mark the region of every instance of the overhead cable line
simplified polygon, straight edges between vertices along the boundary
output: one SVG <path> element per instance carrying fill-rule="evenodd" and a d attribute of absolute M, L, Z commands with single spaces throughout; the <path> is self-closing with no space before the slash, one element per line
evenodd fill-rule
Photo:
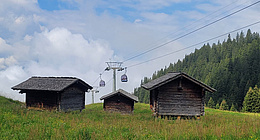
<path fill-rule="evenodd" d="M 236 11 L 221 18 L 212 22 L 201 27 L 188 33 L 178 37 L 174 39 L 162 44 L 158 46 L 148 50 L 135 56 L 129 58 L 122 62 L 125 62 L 140 56 L 157 49 L 162 47 L 170 43 L 180 39 L 191 34 L 204 28 L 211 25 L 228 17 L 235 14 L 248 8 L 260 2 L 260 1 L 258 1 L 245 7 Z M 221 10 L 224 9 L 229 6 L 235 2 L 239 1 L 237 0 L 226 6 L 217 10 L 206 16 L 184 27 L 185 28 L 186 28 L 205 18 L 211 16 L 209 15 L 214 15 L 212 14 L 216 13 Z M 93 82 L 93 85 L 98 81 L 99 77 Z M 100 74 L 102 75 L 105 71 L 105 70 Z M 172 34 L 168 35 L 165 38 L 171 35 Z M 236 7 L 232 9 L 230 10 L 232 10 L 236 8 Z M 110 81 L 113 79 L 108 80 Z M 237 6 L 238 7 L 241 5 Z M 246 1 L 245 3 L 247 3 Z M 152 61 L 151 59 L 150 61 Z M 143 63 L 145 63 L 144 61 Z"/>
<path fill-rule="evenodd" d="M 234 5 L 233 4 L 238 2 L 240 0 L 236 0 L 227 5 L 207 15 L 195 21 L 188 25 L 183 27 L 182 29 L 176 30 L 175 33 L 169 34 L 166 36 L 162 38 L 157 40 L 156 42 L 157 42 L 163 39 L 175 34 L 176 35 L 177 33 L 176 32 L 179 32 L 184 29 L 188 30 L 187 27 L 189 27 L 194 24 L 202 20 L 203 19 L 204 19 L 211 16 L 212 15 L 218 12 L 219 11 L 220 11 L 230 6 L 230 5 Z M 93 85 L 99 80 L 101 75 L 104 75 L 102 74 L 106 71 L 104 70 L 97 78 L 93 83 L 92 85 Z M 242 5 L 242 4 L 238 6 L 235 6 L 237 7 L 231 9 L 231 10 L 228 11 L 230 11 L 238 7 Z"/>
<path fill-rule="evenodd" d="M 147 53 L 162 47 L 175 41 L 187 36 L 191 34 L 207 27 L 224 19 L 242 11 L 259 3 L 260 1 L 258 1 L 245 7 L 238 10 L 227 15 L 212 22 L 207 24 L 192 31 L 178 37 L 169 41 L 158 46 L 150 49 L 139 54 L 135 56 L 129 58 L 122 62 L 125 62 L 135 58 L 143 55 Z"/>
<path fill-rule="evenodd" d="M 153 43 L 150 43 L 151 45 L 164 39 L 168 37 L 173 35 L 177 35 L 178 32 L 183 31 L 183 29 L 187 30 L 191 30 L 187 27 L 189 27 L 208 17 L 209 17 L 222 10 L 239 1 L 240 0 L 236 0 L 227 5 L 215 11 L 214 11 L 207 15 L 189 24 L 185 26 L 180 29 L 175 30 L 174 33 L 171 33 L 157 40 Z M 238 7 L 239 7 L 244 4 L 247 3 L 246 1 L 245 3 L 241 4 L 240 5 L 233 8 L 227 11 L 223 11 L 226 12 L 230 11 L 232 10 Z M 141 51 L 141 50 L 140 48 L 139 51 L 134 51 L 137 52 Z M 218 16 L 214 16 L 216 17 L 212 18 L 213 19 L 214 19 Z M 220 15 L 222 14 L 217 15 L 219 16 Z M 148 43 L 147 46 L 149 46 Z M 128 60 L 129 59 L 125 60 L 128 61 Z M 209 21 L 212 19 L 208 20 Z M 156 46 L 155 44 L 154 46 Z M 133 52 L 132 54 L 134 54 Z M 129 56 L 131 56 L 130 54 Z"/>
<path fill-rule="evenodd" d="M 102 74 L 106 71 L 104 69 L 102 73 L 100 73 L 100 77 L 99 75 L 95 81 L 94 81 L 92 85 L 93 85 L 99 80 L 101 75 L 104 75 Z"/>
<path fill-rule="evenodd" d="M 201 42 L 195 44 L 185 48 L 177 50 L 178 51 L 174 51 L 160 56 L 150 59 L 146 61 L 135 64 L 128 66 L 128 68 L 134 67 L 148 62 L 158 59 L 162 58 L 175 53 L 179 52 L 192 47 L 199 45 L 206 42 L 211 41 L 213 40 L 229 34 L 235 32 L 236 32 L 242 29 L 255 25 L 260 23 L 260 21 L 257 21 L 257 22 L 247 25 L 238 29 L 236 29 L 232 31 L 226 33 L 212 38 Z"/>

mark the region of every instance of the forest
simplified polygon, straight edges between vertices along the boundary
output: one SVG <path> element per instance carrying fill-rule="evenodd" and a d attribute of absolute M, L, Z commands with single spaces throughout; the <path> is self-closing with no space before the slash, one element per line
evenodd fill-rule
<path fill-rule="evenodd" d="M 260 85 L 260 40 L 259 33 L 253 32 L 249 29 L 248 29 L 246 34 L 242 31 L 233 38 L 229 35 L 223 42 L 218 41 L 217 43 L 210 44 L 208 43 L 203 45 L 200 49 L 196 49 L 193 53 L 185 56 L 183 60 L 179 60 L 175 63 L 170 63 L 169 67 L 166 67 L 154 72 L 151 77 L 144 77 L 141 81 L 141 85 L 146 83 L 163 75 L 169 72 L 184 72 L 195 78 L 216 89 L 218 91 L 214 93 L 206 93 L 206 97 L 205 101 L 206 105 L 211 97 L 216 104 L 220 104 L 224 100 L 226 101 L 229 107 L 234 106 L 236 110 L 242 110 L 242 107 L 245 96 L 250 87 L 255 87 L 255 85 Z M 140 102 L 145 103 L 149 103 L 149 91 L 146 90 L 140 87 L 134 88 L 134 95 L 138 96 Z"/>

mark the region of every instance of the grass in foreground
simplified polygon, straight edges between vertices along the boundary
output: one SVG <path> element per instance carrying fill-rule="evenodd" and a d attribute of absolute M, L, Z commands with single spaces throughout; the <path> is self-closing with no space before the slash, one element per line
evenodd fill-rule
<path fill-rule="evenodd" d="M 152 113 L 149 109 L 149 105 L 140 103 L 135 104 L 135 110 L 133 115 L 122 115 L 118 113 L 109 113 L 103 111 L 102 104 L 98 103 L 98 104 L 87 105 L 85 110 L 81 112 L 77 111 L 68 113 L 63 112 L 27 110 L 22 103 L 5 98 L 0 96 L 0 139 L 71 139 L 255 139 L 260 139 L 260 118 L 259 114 L 242 113 L 216 110 L 206 108 L 206 115 L 199 120 L 183 120 L 177 121 L 173 120 L 155 119 L 151 116 Z"/>

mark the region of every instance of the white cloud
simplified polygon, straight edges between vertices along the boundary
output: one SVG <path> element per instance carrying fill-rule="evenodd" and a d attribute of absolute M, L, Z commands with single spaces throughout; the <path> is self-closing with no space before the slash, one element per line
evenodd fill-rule
<path fill-rule="evenodd" d="M 50 31 L 46 30 L 39 33 L 35 33 L 34 35 L 29 37 L 30 39 L 26 39 L 17 43 L 13 46 L 7 45 L 3 39 L 1 41 L 4 45 L 16 49 L 13 49 L 12 55 L 16 55 L 0 59 L 0 72 L 1 82 L 5 81 L 5 88 L 2 88 L 4 93 L 12 93 L 10 88 L 19 82 L 23 80 L 27 76 L 31 76 L 35 75 L 40 76 L 75 76 L 81 78 L 90 82 L 94 81 L 99 74 L 100 69 L 104 69 L 104 62 L 113 56 L 113 52 L 105 41 L 99 40 L 89 40 L 84 39 L 82 35 L 78 34 L 73 34 L 68 30 L 64 28 L 56 28 Z"/>
<path fill-rule="evenodd" d="M 3 69 L 4 69 L 17 63 L 16 59 L 12 56 L 11 56 L 7 58 L 0 58 L 0 70 Z"/>
<path fill-rule="evenodd" d="M 133 22 L 136 23 L 142 22 L 142 20 L 141 19 L 137 19 Z"/>

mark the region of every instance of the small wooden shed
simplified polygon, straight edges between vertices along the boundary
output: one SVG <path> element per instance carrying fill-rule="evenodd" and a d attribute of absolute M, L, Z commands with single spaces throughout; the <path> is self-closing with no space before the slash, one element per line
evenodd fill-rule
<path fill-rule="evenodd" d="M 128 113 L 132 113 L 134 109 L 134 102 L 138 102 L 138 97 L 125 91 L 121 89 L 120 89 L 116 91 L 108 94 L 101 97 L 100 100 L 104 100 L 103 107 L 104 110 L 106 111 L 115 112 Z"/>
<path fill-rule="evenodd" d="M 205 91 L 211 92 L 215 92 L 216 90 L 190 76 L 185 73 L 179 72 L 171 72 L 141 86 L 150 91 L 150 108 L 154 111 L 154 115 L 158 117 L 159 116 L 179 116 L 177 117 L 186 116 L 200 116 L 204 115 L 204 107 Z"/>
<path fill-rule="evenodd" d="M 81 110 L 85 109 L 85 92 L 89 90 L 87 89 L 92 89 L 92 87 L 83 81 L 77 78 L 71 77 L 32 77 L 27 80 L 11 88 L 14 90 L 20 90 L 20 94 L 26 93 L 26 106 L 29 107 L 38 107 L 52 109 L 56 109 L 60 111 L 66 111 Z"/>

